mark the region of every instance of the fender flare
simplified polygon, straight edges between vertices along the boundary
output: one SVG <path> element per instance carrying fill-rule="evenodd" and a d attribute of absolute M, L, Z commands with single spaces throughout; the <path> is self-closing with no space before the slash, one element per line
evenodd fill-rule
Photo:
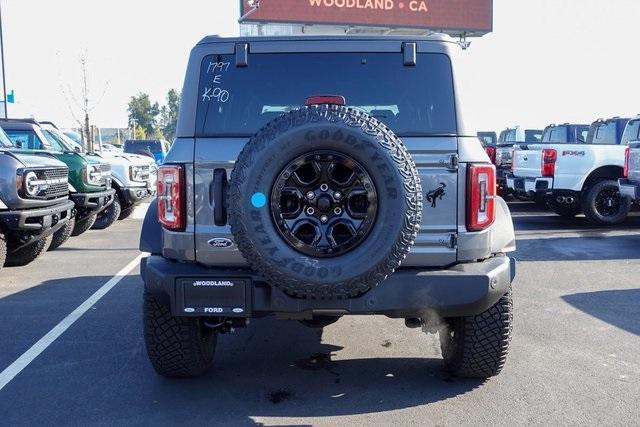
<path fill-rule="evenodd" d="M 161 255 L 163 247 L 162 238 L 162 227 L 159 221 L 157 213 L 157 199 L 154 199 L 150 204 L 145 216 L 142 227 L 139 247 L 140 251 L 149 253 L 153 255 Z"/>
<path fill-rule="evenodd" d="M 111 176 L 112 182 L 112 184 L 114 184 L 120 187 L 120 188 L 125 187 L 125 186 L 121 180 L 116 176 L 112 174 Z"/>

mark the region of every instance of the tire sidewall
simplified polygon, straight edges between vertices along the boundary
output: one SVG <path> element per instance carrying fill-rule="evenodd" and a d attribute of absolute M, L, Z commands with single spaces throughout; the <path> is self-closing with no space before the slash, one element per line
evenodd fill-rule
<path fill-rule="evenodd" d="M 610 180 L 604 180 L 595 184 L 588 190 L 587 195 L 584 200 L 583 211 L 589 220 L 595 223 L 603 225 L 614 225 L 623 222 L 626 218 L 630 209 L 630 203 L 629 199 L 621 195 L 621 207 L 618 213 L 614 216 L 604 216 L 597 211 L 596 206 L 596 201 L 598 194 L 608 187 L 618 189 L 617 182 Z"/>
<path fill-rule="evenodd" d="M 114 198 L 113 202 L 97 215 L 96 220 L 92 226 L 93 229 L 99 229 L 97 230 L 105 229 L 112 225 L 116 221 L 120 215 L 122 209 L 119 198 L 117 195 Z"/>
<path fill-rule="evenodd" d="M 259 267 L 268 269 L 269 276 L 274 276 L 291 283 L 275 283 L 287 289 L 288 284 L 295 286 L 306 285 L 317 295 L 330 295 L 344 282 L 368 276 L 373 276 L 393 258 L 397 243 L 410 244 L 405 232 L 408 224 L 416 231 L 419 226 L 419 214 L 421 210 L 419 180 L 413 164 L 400 141 L 381 141 L 379 132 L 368 133 L 361 127 L 327 120 L 293 125 L 286 131 L 281 133 L 257 135 L 251 143 L 257 144 L 249 163 L 253 166 L 234 170 L 231 182 L 232 207 L 231 214 L 232 230 L 240 228 L 242 236 L 237 241 L 249 262 L 259 260 Z M 270 195 L 276 178 L 293 159 L 311 152 L 329 150 L 354 158 L 367 171 L 375 187 L 378 201 L 376 220 L 364 241 L 347 253 L 333 257 L 322 258 L 310 257 L 294 249 L 284 240 L 273 221 L 270 206 Z M 407 186 L 407 178 L 390 153 L 403 157 L 399 162 L 412 164 L 414 182 Z M 267 203 L 262 207 L 253 206 L 251 200 L 256 192 L 266 195 Z M 417 206 L 418 218 L 411 217 L 411 204 Z M 360 292 L 368 290 L 367 283 L 361 283 Z M 404 259 L 405 253 L 397 256 Z M 395 150 L 395 145 L 402 149 Z"/>

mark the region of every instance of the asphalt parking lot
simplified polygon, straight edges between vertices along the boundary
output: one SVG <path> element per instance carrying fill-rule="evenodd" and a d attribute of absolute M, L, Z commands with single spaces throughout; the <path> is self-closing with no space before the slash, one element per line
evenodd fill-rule
<path fill-rule="evenodd" d="M 511 204 L 518 235 L 518 274 L 514 284 L 515 330 L 509 359 L 501 376 L 484 382 L 451 378 L 442 371 L 437 338 L 404 327 L 403 321 L 376 317 L 345 318 L 319 332 L 296 323 L 266 319 L 253 322 L 249 328 L 219 338 L 215 369 L 202 379 L 170 381 L 156 375 L 147 360 L 142 340 L 141 323 L 142 284 L 135 263 L 141 215 L 115 224 L 109 234 L 91 231 L 26 267 L 3 269 L 0 284 L 0 425 L 30 425 L 44 422 L 55 425 L 186 424 L 332 425 L 339 423 L 395 425 L 518 424 L 583 424 L 634 425 L 640 416 L 640 213 L 636 212 L 625 225 L 614 229 L 593 228 L 582 218 L 566 221 L 529 203 L 519 202 Z M 114 286 L 95 305 L 85 304 L 86 312 L 70 325 L 68 316 L 106 283 Z M 129 265 L 133 269 L 118 282 L 112 277 Z"/>

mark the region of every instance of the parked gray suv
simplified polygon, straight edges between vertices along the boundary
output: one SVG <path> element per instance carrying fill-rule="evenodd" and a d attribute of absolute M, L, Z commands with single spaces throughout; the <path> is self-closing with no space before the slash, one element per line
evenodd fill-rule
<path fill-rule="evenodd" d="M 452 69 L 452 56 L 458 45 L 441 36 L 421 37 L 204 38 L 190 53 L 175 141 L 158 175 L 158 196 L 144 220 L 140 249 L 151 254 L 142 261 L 141 273 L 145 283 L 144 326 L 147 353 L 158 374 L 171 377 L 198 376 L 212 366 L 217 335 L 248 324 L 249 319 L 273 315 L 280 319 L 295 319 L 316 327 L 326 326 L 345 315 L 383 315 L 405 319 L 406 325 L 439 334 L 445 365 L 455 375 L 485 378 L 499 373 L 505 362 L 511 334 L 512 316 L 511 283 L 515 274 L 515 262 L 505 254 L 515 250 L 515 237 L 508 207 L 496 194 L 496 172 L 474 133 L 464 131 Z"/>
<path fill-rule="evenodd" d="M 69 187 L 67 166 L 47 153 L 34 154 L 16 148 L 0 127 L 0 269 L 3 265 L 12 266 L 23 266 L 34 260 L 48 248 L 53 234 L 64 227 L 74 216 L 74 203 L 68 199 Z"/>

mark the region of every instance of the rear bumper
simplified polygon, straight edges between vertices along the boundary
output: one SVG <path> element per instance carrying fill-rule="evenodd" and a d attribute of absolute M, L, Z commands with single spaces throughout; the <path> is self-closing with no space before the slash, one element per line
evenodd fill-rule
<path fill-rule="evenodd" d="M 78 209 L 89 211 L 101 211 L 112 203 L 113 203 L 115 194 L 115 189 L 109 189 L 100 192 L 90 193 L 76 193 L 70 194 L 70 197 L 73 201 Z"/>
<path fill-rule="evenodd" d="M 547 193 L 553 189 L 553 178 L 541 177 L 516 177 L 512 175 L 507 175 L 506 179 L 508 188 L 517 193 L 524 193 L 528 194 L 541 193 Z"/>
<path fill-rule="evenodd" d="M 64 225 L 73 215 L 74 204 L 70 199 L 51 207 L 14 211 L 0 212 L 0 220 L 10 232 L 40 234 L 48 231 L 53 228 L 57 229 Z"/>
<path fill-rule="evenodd" d="M 150 256 L 142 260 L 141 273 L 147 291 L 169 301 L 173 315 L 179 316 L 203 316 L 190 309 L 185 313 L 182 288 L 177 279 L 219 280 L 240 279 L 245 281 L 246 308 L 241 315 L 225 311 L 224 317 L 257 317 L 268 314 L 283 314 L 305 316 L 318 315 L 351 315 L 380 314 L 392 317 L 421 317 L 434 314 L 444 317 L 455 317 L 479 314 L 495 304 L 509 289 L 515 274 L 515 259 L 504 256 L 498 256 L 481 262 L 457 265 L 445 270 L 421 270 L 410 268 L 400 269 L 378 286 L 360 297 L 343 300 L 310 300 L 294 298 L 271 286 L 248 269 L 230 269 L 208 268 L 197 264 L 175 262 L 159 256 Z M 210 301 L 211 307 L 217 307 L 216 301 Z"/>
<path fill-rule="evenodd" d="M 633 200 L 640 200 L 640 182 L 636 181 L 631 181 L 627 179 L 620 179 L 618 180 L 620 191 L 620 193 L 624 196 L 631 198 Z"/>

